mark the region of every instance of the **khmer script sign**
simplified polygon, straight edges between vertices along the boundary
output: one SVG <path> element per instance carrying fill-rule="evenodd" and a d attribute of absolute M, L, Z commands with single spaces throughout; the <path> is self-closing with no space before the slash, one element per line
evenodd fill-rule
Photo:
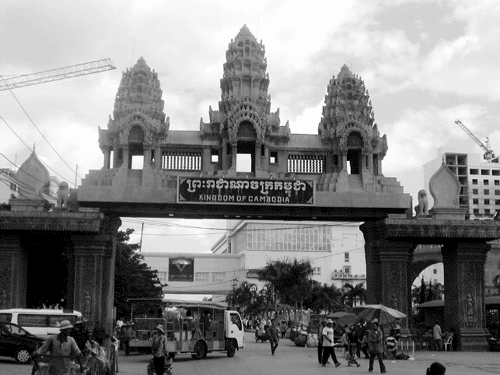
<path fill-rule="evenodd" d="M 178 177 L 177 203 L 218 204 L 236 204 L 281 205 L 314 205 L 315 187 L 314 181 L 306 180 L 290 180 L 256 179 L 216 178 L 206 178 L 202 177 L 198 178 Z"/>

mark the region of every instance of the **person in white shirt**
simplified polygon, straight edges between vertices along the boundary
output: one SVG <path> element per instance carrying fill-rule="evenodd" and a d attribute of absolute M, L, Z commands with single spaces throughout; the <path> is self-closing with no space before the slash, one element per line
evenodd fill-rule
<path fill-rule="evenodd" d="M 332 319 L 328 319 L 325 327 L 322 332 L 323 342 L 323 350 L 322 367 L 326 366 L 326 364 L 330 356 L 335 364 L 336 368 L 342 364 L 337 360 L 334 349 L 334 338 L 333 321 Z"/>
<path fill-rule="evenodd" d="M 435 350 L 437 351 L 441 351 L 443 350 L 443 346 L 442 333 L 441 328 L 439 324 L 439 321 L 436 321 L 436 323 L 434 327 L 433 328 L 433 335 L 435 346 Z"/>

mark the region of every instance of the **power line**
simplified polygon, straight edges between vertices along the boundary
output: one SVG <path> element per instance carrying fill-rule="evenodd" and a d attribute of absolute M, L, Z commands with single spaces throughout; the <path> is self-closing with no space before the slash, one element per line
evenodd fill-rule
<path fill-rule="evenodd" d="M 30 148 L 14 130 L 7 122 L 4 118 L 0 116 L 0 117 L 9 128 L 16 136 L 26 147 L 31 153 L 33 153 L 33 149 Z M 42 161 L 44 160 L 39 159 L 41 163 L 60 177 L 64 180 L 68 181 L 70 180 L 66 178 L 60 174 L 48 165 L 47 164 Z M 19 168 L 16 164 L 12 163 L 9 159 L 9 162 Z"/>
<path fill-rule="evenodd" d="M 72 172 L 73 172 L 81 179 L 82 179 L 76 172 L 62 157 L 57 151 L 43 134 L 35 123 L 29 115 L 15 95 L 10 87 L 8 87 L 8 89 L 25 114 L 36 129 L 39 133 L 49 145 L 56 154 Z M 0 77 L 6 86 L 7 84 L 1 75 Z"/>

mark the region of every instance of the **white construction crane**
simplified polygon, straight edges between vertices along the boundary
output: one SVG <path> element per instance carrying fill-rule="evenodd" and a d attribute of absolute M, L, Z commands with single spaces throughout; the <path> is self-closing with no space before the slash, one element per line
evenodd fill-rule
<path fill-rule="evenodd" d="M 23 87 L 48 82 L 97 73 L 115 69 L 117 69 L 109 58 L 108 59 L 104 59 L 65 67 L 61 68 L 13 77 L 6 79 L 0 75 L 0 91 Z"/>
<path fill-rule="evenodd" d="M 495 158 L 494 152 L 493 151 L 490 147 L 489 138 L 486 138 L 485 143 L 481 142 L 460 120 L 456 120 L 455 123 L 458 125 L 483 149 L 484 153 L 484 159 L 490 162 Z"/>

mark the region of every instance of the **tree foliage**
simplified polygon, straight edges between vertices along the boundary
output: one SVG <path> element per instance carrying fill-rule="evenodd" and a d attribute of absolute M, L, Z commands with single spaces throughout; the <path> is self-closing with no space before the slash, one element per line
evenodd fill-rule
<path fill-rule="evenodd" d="M 117 317 L 126 317 L 130 316 L 130 306 L 126 300 L 130 298 L 162 298 L 162 290 L 157 281 L 157 271 L 150 268 L 143 260 L 143 256 L 138 252 L 139 244 L 129 244 L 130 236 L 134 230 L 132 229 L 127 229 L 124 231 L 119 231 L 117 237 L 115 265 L 115 290 L 114 303 L 117 309 Z"/>

